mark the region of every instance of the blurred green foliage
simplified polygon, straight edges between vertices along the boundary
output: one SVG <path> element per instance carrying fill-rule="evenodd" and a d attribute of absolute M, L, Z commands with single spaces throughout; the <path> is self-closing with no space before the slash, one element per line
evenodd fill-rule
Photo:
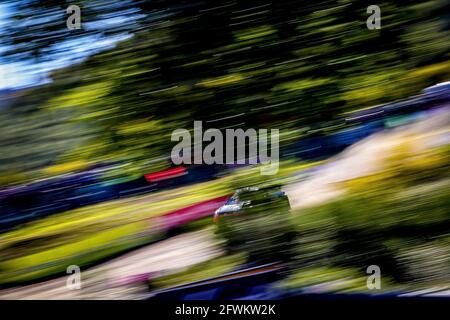
<path fill-rule="evenodd" d="M 432 148 L 422 152 L 413 151 L 403 144 L 394 154 L 386 157 L 387 169 L 372 175 L 345 182 L 349 189 L 345 195 L 326 204 L 302 210 L 294 215 L 299 235 L 297 242 L 297 267 L 300 273 L 306 268 L 348 268 L 357 270 L 352 277 L 362 276 L 369 265 L 378 265 L 381 269 L 382 277 L 387 277 L 388 282 L 411 286 L 442 285 L 450 283 L 450 252 L 448 248 L 450 222 L 450 180 L 448 175 L 449 155 L 447 147 Z"/>
<path fill-rule="evenodd" d="M 2 184 L 24 181 L 49 175 L 39 170 L 45 166 L 82 159 L 88 162 L 112 160 L 125 161 L 131 166 L 128 175 L 169 166 L 170 134 L 176 128 L 192 128 L 193 120 L 203 120 L 206 126 L 221 128 L 232 126 L 278 128 L 286 131 L 298 129 L 321 121 L 334 119 L 343 112 L 407 97 L 434 83 L 448 79 L 450 75 L 448 28 L 445 1 L 381 1 L 382 25 L 381 30 L 367 30 L 366 23 L 368 2 L 361 0 L 283 1 L 225 1 L 217 2 L 160 0 L 156 1 L 80 1 L 84 29 L 71 32 L 65 28 L 64 3 L 16 1 L 15 21 L 0 39 L 11 47 L 4 54 L 11 61 L 45 62 L 55 50 L 54 45 L 72 41 L 71 46 L 88 47 L 94 35 L 111 36 L 128 32 L 135 36 L 121 42 L 114 48 L 94 55 L 84 61 L 50 73 L 53 82 L 23 91 L 11 106 L 0 111 L 0 168 Z M 108 16 L 130 19 L 118 24 L 102 22 Z M 42 15 L 48 18 L 46 22 L 39 20 Z"/>

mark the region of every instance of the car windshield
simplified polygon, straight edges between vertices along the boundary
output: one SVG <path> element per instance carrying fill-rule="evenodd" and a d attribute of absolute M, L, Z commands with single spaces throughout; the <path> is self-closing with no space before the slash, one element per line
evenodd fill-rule
<path fill-rule="evenodd" d="M 226 202 L 225 205 L 232 205 L 237 203 L 238 201 L 238 199 L 233 197 L 229 198 Z"/>

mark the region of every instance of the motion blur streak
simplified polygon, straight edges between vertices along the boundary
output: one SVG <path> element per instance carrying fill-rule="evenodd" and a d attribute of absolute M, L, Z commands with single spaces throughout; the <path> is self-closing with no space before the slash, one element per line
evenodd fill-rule
<path fill-rule="evenodd" d="M 80 0 L 81 29 L 67 29 L 66 1 L 5 0 L 0 6 L 0 299 L 275 299 L 311 293 L 342 294 L 431 295 L 448 296 L 450 291 L 449 129 L 450 125 L 450 30 L 448 1 L 405 1 L 381 0 L 375 4 L 360 0 L 321 1 L 265 0 L 177 1 L 173 0 Z M 279 171 L 272 176 L 261 176 L 261 158 L 254 164 L 248 153 L 242 164 L 173 164 L 170 155 L 175 143 L 170 140 L 173 131 L 183 128 L 194 134 L 195 121 L 201 121 L 203 132 L 216 127 L 225 137 L 225 129 L 279 130 Z M 69 265 L 81 268 L 81 289 L 72 290 L 66 286 Z M 367 25 L 369 3 L 380 7 L 381 28 L 370 30 Z M 367 284 L 369 266 L 380 268 L 380 289 L 371 289 Z M 237 145 L 214 152 L 221 157 L 252 144 L 249 138 Z"/>

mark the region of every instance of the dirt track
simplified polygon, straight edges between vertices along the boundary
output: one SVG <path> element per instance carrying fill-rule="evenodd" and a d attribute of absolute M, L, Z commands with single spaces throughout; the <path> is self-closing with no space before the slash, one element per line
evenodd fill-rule
<path fill-rule="evenodd" d="M 427 115 L 426 119 L 412 124 L 408 126 L 378 133 L 368 137 L 353 145 L 328 161 L 328 163 L 316 171 L 306 180 L 286 186 L 285 190 L 289 198 L 292 208 L 299 209 L 312 206 L 326 202 L 342 195 L 346 191 L 338 184 L 340 182 L 372 174 L 384 169 L 384 160 L 394 149 L 407 140 L 413 143 L 419 149 L 439 144 L 450 144 L 449 138 L 450 126 L 450 106 L 446 106 Z"/>
<path fill-rule="evenodd" d="M 220 254 L 211 230 L 206 230 L 183 234 L 145 247 L 82 272 L 81 274 L 82 286 L 81 290 L 69 290 L 66 286 L 67 277 L 62 277 L 41 283 L 0 291 L 0 299 L 25 299 L 29 300 L 38 299 L 48 300 L 53 299 L 141 299 L 146 297 L 148 291 L 143 281 L 132 281 L 140 276 L 144 277 L 156 272 L 165 272 L 186 267 L 212 258 Z"/>

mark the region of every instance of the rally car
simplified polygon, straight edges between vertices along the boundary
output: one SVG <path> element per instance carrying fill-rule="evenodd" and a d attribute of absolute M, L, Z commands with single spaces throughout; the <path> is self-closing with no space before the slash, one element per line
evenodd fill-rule
<path fill-rule="evenodd" d="M 225 204 L 217 209 L 214 214 L 214 221 L 218 221 L 221 217 L 227 216 L 240 215 L 249 210 L 270 204 L 276 203 L 280 205 L 289 212 L 290 207 L 289 200 L 285 193 L 281 190 L 280 186 L 260 187 L 251 186 L 239 189 L 227 200 Z"/>

